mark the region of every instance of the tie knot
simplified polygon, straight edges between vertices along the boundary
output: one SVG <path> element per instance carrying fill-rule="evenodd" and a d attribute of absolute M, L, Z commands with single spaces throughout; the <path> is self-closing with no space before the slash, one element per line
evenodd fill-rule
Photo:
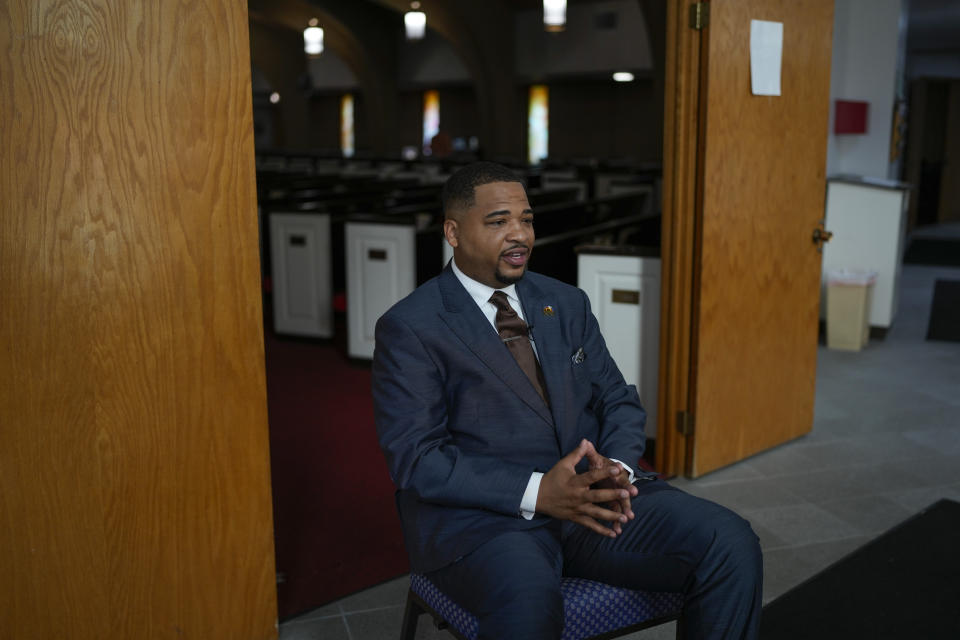
<path fill-rule="evenodd" d="M 494 292 L 489 301 L 501 312 L 508 314 L 514 314 L 515 312 L 510 305 L 507 295 L 503 292 L 498 290 Z"/>

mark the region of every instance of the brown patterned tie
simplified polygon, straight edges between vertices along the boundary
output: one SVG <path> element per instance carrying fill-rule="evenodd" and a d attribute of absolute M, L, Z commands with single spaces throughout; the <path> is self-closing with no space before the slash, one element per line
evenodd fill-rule
<path fill-rule="evenodd" d="M 506 294 L 501 291 L 495 291 L 489 301 L 497 308 L 495 324 L 502 341 L 507 346 L 519 365 L 549 408 L 549 402 L 546 392 L 546 387 L 542 372 L 528 336 L 528 326 L 511 307 Z"/>

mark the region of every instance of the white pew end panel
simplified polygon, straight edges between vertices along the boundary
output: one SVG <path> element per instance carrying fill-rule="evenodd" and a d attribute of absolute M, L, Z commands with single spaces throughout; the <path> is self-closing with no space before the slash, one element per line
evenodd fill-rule
<path fill-rule="evenodd" d="M 380 316 L 394 304 L 413 291 L 416 285 L 416 231 L 414 225 L 400 224 L 380 224 L 360 222 L 346 222 L 345 227 L 347 271 L 346 275 L 347 301 L 348 352 L 350 357 L 372 359 L 375 345 L 375 325 Z"/>
<path fill-rule="evenodd" d="M 628 384 L 635 385 L 647 414 L 646 436 L 656 438 L 659 359 L 660 284 L 661 262 L 659 257 L 638 254 L 635 248 L 610 248 L 604 249 L 580 247 L 578 251 L 578 286 L 586 292 L 609 351 Z"/>
<path fill-rule="evenodd" d="M 330 216 L 325 214 L 280 213 L 270 213 L 271 260 L 273 293 L 274 330 L 279 334 L 285 334 L 327 338 L 333 336 L 333 327 Z"/>

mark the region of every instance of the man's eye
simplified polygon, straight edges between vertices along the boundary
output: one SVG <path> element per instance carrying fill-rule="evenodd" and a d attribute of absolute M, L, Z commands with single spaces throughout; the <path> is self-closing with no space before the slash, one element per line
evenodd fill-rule
<path fill-rule="evenodd" d="M 506 223 L 505 222 L 504 220 L 500 219 L 496 220 L 492 220 L 489 224 L 493 226 L 501 226 Z"/>
<path fill-rule="evenodd" d="M 527 218 L 522 221 L 526 224 L 534 225 L 534 219 L 532 218 Z"/>

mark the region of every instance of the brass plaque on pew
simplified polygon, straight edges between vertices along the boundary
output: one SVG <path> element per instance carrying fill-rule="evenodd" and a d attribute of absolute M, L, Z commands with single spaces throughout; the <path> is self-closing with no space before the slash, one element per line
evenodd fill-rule
<path fill-rule="evenodd" d="M 640 303 L 640 292 L 637 290 L 632 290 L 612 289 L 612 303 L 632 304 L 636 305 Z"/>
<path fill-rule="evenodd" d="M 369 249 L 368 252 L 368 259 L 373 260 L 383 261 L 387 259 L 387 251 L 383 249 Z"/>

